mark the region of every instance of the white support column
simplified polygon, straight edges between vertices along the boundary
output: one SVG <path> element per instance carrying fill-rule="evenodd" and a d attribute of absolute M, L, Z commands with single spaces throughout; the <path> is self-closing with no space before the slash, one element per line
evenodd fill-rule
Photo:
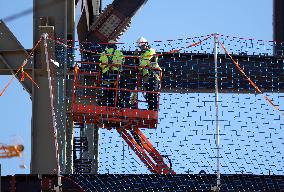
<path fill-rule="evenodd" d="M 218 35 L 216 32 L 214 35 L 214 55 L 215 73 L 215 108 L 216 120 L 215 118 L 216 126 L 216 133 L 215 137 L 216 141 L 216 178 L 217 176 L 216 184 L 217 185 L 212 188 L 213 191 L 219 191 L 221 182 L 220 181 L 220 136 L 219 117 L 219 97 L 218 78 L 218 39 Z"/>

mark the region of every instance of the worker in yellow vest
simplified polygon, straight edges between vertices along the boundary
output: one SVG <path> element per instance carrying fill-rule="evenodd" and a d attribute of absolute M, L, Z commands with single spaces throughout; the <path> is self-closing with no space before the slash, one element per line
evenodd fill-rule
<path fill-rule="evenodd" d="M 147 40 L 143 37 L 142 37 L 137 40 L 137 45 L 140 49 L 142 53 L 140 57 L 139 69 L 142 77 L 143 84 L 143 88 L 147 91 L 151 91 L 155 92 L 159 91 L 160 87 L 160 80 L 161 82 L 160 76 L 160 72 L 156 69 L 160 69 L 158 62 L 158 58 L 157 58 L 155 50 L 151 48 Z M 148 104 L 148 109 L 151 110 L 158 110 L 158 96 L 160 96 L 156 93 L 145 93 L 145 98 Z"/>
<path fill-rule="evenodd" d="M 101 73 L 102 85 L 100 85 L 104 88 L 116 88 L 118 82 L 117 81 L 119 73 L 117 72 L 121 72 L 122 68 L 122 64 L 124 63 L 124 57 L 123 53 L 119 50 L 117 49 L 116 44 L 114 41 L 109 41 L 108 45 L 106 47 L 105 51 L 100 54 L 100 58 L 99 59 L 100 63 L 99 65 L 101 69 Z M 116 91 L 114 90 L 110 90 L 102 89 L 101 96 L 102 96 L 102 100 L 101 105 L 112 106 L 114 106 L 115 97 Z"/>

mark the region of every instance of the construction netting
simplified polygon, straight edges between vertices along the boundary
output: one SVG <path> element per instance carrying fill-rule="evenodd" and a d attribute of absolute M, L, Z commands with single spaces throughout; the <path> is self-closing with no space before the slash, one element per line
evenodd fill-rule
<path fill-rule="evenodd" d="M 283 93 L 283 60 L 281 56 L 273 57 L 275 46 L 281 47 L 276 42 L 234 37 L 222 35 L 218 35 L 217 55 L 218 103 L 218 122 L 216 122 L 216 101 L 214 55 L 214 35 L 207 35 L 198 37 L 150 42 L 151 47 L 156 50 L 163 73 L 158 116 L 158 125 L 156 129 L 141 129 L 154 146 L 176 173 L 196 174 L 201 172 L 215 174 L 217 169 L 216 160 L 219 159 L 220 169 L 221 174 L 243 173 L 256 174 L 283 174 L 283 138 L 281 134 L 283 123 L 282 101 Z M 99 173 L 125 173 L 146 174 L 150 172 L 115 129 L 99 129 Z M 80 50 L 80 55 L 76 55 L 73 60 L 94 62 L 102 50 L 102 46 L 93 43 L 75 44 L 75 49 Z M 132 57 L 137 48 L 136 44 L 118 43 L 116 48 L 125 52 L 126 62 L 128 66 Z M 219 123 L 220 133 L 220 154 L 217 158 L 216 133 L 216 123 Z M 92 66 L 79 64 L 79 67 L 85 71 L 91 70 Z M 147 110 L 147 103 L 143 102 L 138 106 Z M 144 96 L 142 93 L 137 95 L 142 101 Z M 91 95 L 86 89 L 81 94 Z"/>
<path fill-rule="evenodd" d="M 213 58 L 214 52 L 214 39 L 212 35 L 198 37 L 150 42 L 151 47 L 156 50 L 163 73 L 162 87 L 160 98 L 158 117 L 158 125 L 156 129 L 141 129 L 144 133 L 176 173 L 196 174 L 201 172 L 215 174 L 217 169 L 216 161 L 219 157 L 221 174 L 241 173 L 246 174 L 270 174 L 283 175 L 283 138 L 281 133 L 283 126 L 283 68 L 283 60 L 281 56 L 273 57 L 275 46 L 281 47 L 275 42 L 218 35 L 217 63 L 218 93 L 219 118 L 216 122 L 215 71 Z M 124 173 L 147 174 L 149 171 L 115 129 L 99 129 L 99 173 Z M 137 49 L 136 44 L 117 43 L 117 49 L 125 51 L 126 57 Z M 220 156 L 217 158 L 216 133 L 216 123 L 220 126 Z M 96 52 L 96 45 L 89 43 L 88 50 Z M 89 52 L 87 60 L 92 60 L 96 55 Z M 141 107 L 147 108 L 147 103 L 142 103 Z M 139 98 L 143 101 L 143 94 L 139 94 Z"/>
<path fill-rule="evenodd" d="M 151 142 L 153 146 L 161 155 L 168 166 L 177 173 L 186 174 L 196 174 L 200 173 L 215 174 L 219 171 L 223 174 L 235 174 L 283 175 L 283 138 L 282 131 L 284 123 L 283 118 L 283 106 L 284 70 L 282 52 L 284 48 L 281 43 L 222 35 L 207 35 L 203 36 L 169 40 L 158 40 L 150 42 L 151 47 L 155 49 L 162 72 L 161 87 L 159 91 L 159 107 L 156 127 L 142 127 L 141 130 Z M 53 103 L 57 132 L 58 151 L 60 164 L 64 164 L 63 151 L 61 144 L 67 140 L 60 126 L 66 117 L 62 112 L 65 108 L 61 104 L 66 101 L 66 109 L 69 115 L 72 115 L 74 71 L 78 68 L 89 75 L 99 69 L 97 59 L 104 48 L 103 44 L 69 42 L 65 43 L 59 39 L 47 41 L 56 45 L 57 55 L 52 62 L 59 63 L 57 67 L 63 66 L 63 62 L 68 64 L 67 79 L 71 84 L 66 90 L 66 98 L 58 93 L 60 84 L 55 77 L 61 75 L 57 72 L 51 71 L 50 84 L 53 88 L 51 92 Z M 98 173 L 121 174 L 149 174 L 149 170 L 117 130 L 107 127 L 99 127 L 99 140 Z M 80 104 L 88 109 L 90 105 L 100 105 L 95 98 L 97 93 L 91 90 L 99 87 L 91 80 L 82 77 L 80 81 L 82 88 L 77 92 L 81 99 Z M 125 58 L 125 65 L 131 66 L 137 50 L 136 43 L 117 43 L 115 48 L 123 51 Z M 139 103 L 137 107 L 146 111 L 148 107 L 143 91 L 137 91 Z M 95 124 L 82 114 L 79 124 L 87 129 L 88 124 Z M 81 137 L 83 132 L 75 132 L 75 137 Z M 85 150 L 88 151 L 92 145 L 86 144 Z M 92 157 L 85 151 L 85 159 Z M 214 54 L 217 58 L 217 69 L 215 65 Z M 219 124 L 219 133 L 215 130 Z M 219 139 L 219 148 L 215 143 Z M 94 163 L 94 159 L 89 159 L 89 162 Z M 216 81 L 218 85 L 216 90 Z"/>

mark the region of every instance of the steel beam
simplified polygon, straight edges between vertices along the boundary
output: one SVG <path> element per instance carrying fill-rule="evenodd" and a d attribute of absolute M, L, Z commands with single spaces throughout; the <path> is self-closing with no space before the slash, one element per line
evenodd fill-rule
<path fill-rule="evenodd" d="M 66 45 L 67 40 L 74 40 L 75 6 L 75 0 L 34 0 L 34 43 L 37 42 L 41 35 L 39 31 L 40 26 L 54 26 L 54 38 L 61 38 Z M 54 59 L 61 65 L 56 69 L 57 79 L 57 94 L 55 98 L 57 102 L 56 111 L 56 119 L 58 138 L 59 160 L 60 166 L 62 169 L 61 173 L 66 173 L 65 168 L 67 155 L 66 154 L 66 145 L 70 144 L 72 140 L 66 141 L 66 134 L 72 134 L 72 128 L 65 125 L 68 120 L 66 114 L 68 99 L 66 96 L 66 85 L 67 87 L 66 77 L 67 65 L 73 65 L 66 59 L 68 54 L 66 49 L 59 45 L 55 45 L 55 55 Z M 50 121 L 51 116 L 45 117 L 51 113 L 46 114 L 44 107 L 46 105 L 50 105 L 48 92 L 49 88 L 46 83 L 47 79 L 47 76 L 41 76 L 35 72 L 34 77 L 40 81 L 45 82 L 42 90 L 35 93 L 33 99 L 33 123 L 32 132 L 38 134 L 33 136 L 34 142 L 32 142 L 33 149 L 42 148 L 38 146 L 46 144 L 43 142 L 52 143 L 54 139 L 49 138 L 42 141 L 37 138 L 37 135 L 41 135 L 48 130 L 52 129 Z M 48 151 L 49 154 L 43 154 L 38 150 L 33 150 L 32 157 L 32 173 L 41 174 L 48 174 L 52 172 L 52 166 L 46 166 L 51 160 L 53 163 L 53 152 Z M 35 54 L 34 70 L 42 69 L 43 64 L 40 60 L 40 54 Z M 48 123 L 44 118 L 49 119 Z M 46 156 L 49 158 L 42 158 Z"/>
<path fill-rule="evenodd" d="M 0 20 L 0 75 L 14 75 L 19 68 L 23 63 L 26 58 L 28 57 L 28 53 L 23 47 L 13 34 L 5 24 L 4 22 Z M 20 74 L 16 76 L 19 81 L 27 92 L 31 95 L 32 91 L 32 85 L 31 81 L 25 78 L 25 80 L 24 81 L 20 81 Z M 26 72 L 31 74 L 31 62 L 28 62 L 24 69 L 25 69 Z"/>
<path fill-rule="evenodd" d="M 51 101 L 50 94 L 49 79 L 47 78 L 48 74 L 47 68 L 46 57 L 44 53 L 43 43 L 42 43 L 41 51 L 35 54 L 35 63 L 37 64 L 32 67 L 39 69 L 33 71 L 33 79 L 38 83 L 40 88 L 33 86 L 32 103 L 32 141 L 31 146 L 32 150 L 31 157 L 31 174 L 55 174 L 57 169 L 56 149 L 55 145 L 54 130 L 53 131 L 54 126 Z M 50 37 L 54 37 L 53 27 L 45 27 L 39 28 L 40 32 L 37 33 L 48 33 Z M 50 58 L 54 58 L 54 50 L 49 50 Z M 37 67 L 41 66 L 40 68 Z"/>
<path fill-rule="evenodd" d="M 153 191 L 153 187 L 157 191 L 211 191 L 211 186 L 215 185 L 216 176 L 213 174 L 198 174 L 198 172 L 194 174 L 179 174 L 175 175 L 151 174 L 108 174 L 74 175 L 62 176 L 62 185 L 63 191 L 69 192 L 70 191 Z M 238 174 L 230 173 L 232 174 L 222 174 L 221 177 L 224 181 L 220 191 L 284 191 L 284 175 L 268 175 Z M 14 183 L 17 188 L 13 191 L 54 191 L 51 184 L 56 184 L 57 176 L 47 175 L 45 177 L 49 183 L 44 182 L 45 178 L 40 178 L 35 175 L 17 175 L 15 176 L 6 176 L 2 177 L 2 191 L 11 191 L 16 188 L 12 188 Z"/>
<path fill-rule="evenodd" d="M 214 54 L 204 54 L 182 53 L 172 54 L 164 53 L 162 57 L 159 58 L 159 64 L 163 71 L 162 92 L 167 93 L 171 92 L 184 93 L 194 92 L 207 93 L 214 93 L 215 82 L 214 77 L 215 77 L 214 64 Z M 256 84 L 264 92 L 284 92 L 284 70 L 283 66 L 284 60 L 282 57 L 259 55 L 233 55 L 233 58 L 238 62 L 240 66 L 245 72 Z M 218 71 L 220 93 L 255 93 L 255 88 L 252 87 L 249 82 L 241 73 L 227 56 L 223 55 L 218 55 L 218 61 L 220 66 L 222 66 Z M 125 63 L 138 63 L 132 58 L 127 58 Z M 133 55 L 135 52 L 124 52 L 125 55 Z"/>
<path fill-rule="evenodd" d="M 78 23 L 77 28 L 78 38 L 80 42 L 82 42 L 86 41 L 86 37 L 90 29 L 90 26 L 96 21 L 99 16 L 99 15 L 101 12 L 101 7 L 102 3 L 101 0 L 82 0 L 83 5 L 83 9 Z"/>
<path fill-rule="evenodd" d="M 88 142 L 88 151 L 84 154 L 84 158 L 92 161 L 91 172 L 90 174 L 98 174 L 98 157 L 99 149 L 98 142 L 99 132 L 98 134 L 99 129 L 97 125 L 93 124 L 86 124 L 83 131 L 81 136 L 84 137 L 86 137 Z"/>
<path fill-rule="evenodd" d="M 278 42 L 278 45 L 277 43 L 274 50 L 274 54 L 279 55 L 283 55 L 284 51 L 283 45 L 279 44 L 280 43 L 284 42 L 284 1 L 282 0 L 274 0 L 273 3 L 273 35 L 274 41 Z"/>
<path fill-rule="evenodd" d="M 114 40 L 119 39 L 122 34 L 126 31 L 130 24 L 130 22 L 132 18 L 135 14 L 147 1 L 148 0 L 134 0 L 130 1 L 126 0 L 114 0 L 112 4 L 108 6 L 105 9 L 97 20 L 91 26 L 86 38 L 88 40 L 86 41 L 97 42 L 107 42 L 110 40 Z"/>
<path fill-rule="evenodd" d="M 66 53 L 66 59 L 64 63 L 62 78 L 63 85 L 61 85 L 61 89 L 63 93 L 61 96 L 62 100 L 61 99 L 62 105 L 62 112 L 61 119 L 62 117 L 61 127 L 59 127 L 58 131 L 61 138 L 60 140 L 59 150 L 61 153 L 60 157 L 61 169 L 61 173 L 72 173 L 72 168 L 68 167 L 68 164 L 71 165 L 72 153 L 72 148 L 73 136 L 72 138 L 73 130 L 73 126 L 70 122 L 72 121 L 66 113 L 69 111 L 70 103 L 70 98 L 72 97 L 71 88 L 73 85 L 73 79 L 67 78 L 67 74 L 68 68 L 73 66 L 73 54 L 74 50 L 69 48 Z M 75 0 L 66 1 L 67 5 L 67 18 L 66 22 L 67 28 L 67 35 L 66 37 L 68 41 L 65 43 L 70 46 L 74 47 L 75 39 Z"/>

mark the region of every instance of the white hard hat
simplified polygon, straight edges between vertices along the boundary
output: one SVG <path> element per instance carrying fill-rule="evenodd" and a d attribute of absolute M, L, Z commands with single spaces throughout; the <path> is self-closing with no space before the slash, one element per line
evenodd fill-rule
<path fill-rule="evenodd" d="M 137 46 L 140 46 L 144 44 L 148 43 L 147 39 L 143 37 L 141 37 L 137 40 L 136 44 L 137 42 Z"/>

